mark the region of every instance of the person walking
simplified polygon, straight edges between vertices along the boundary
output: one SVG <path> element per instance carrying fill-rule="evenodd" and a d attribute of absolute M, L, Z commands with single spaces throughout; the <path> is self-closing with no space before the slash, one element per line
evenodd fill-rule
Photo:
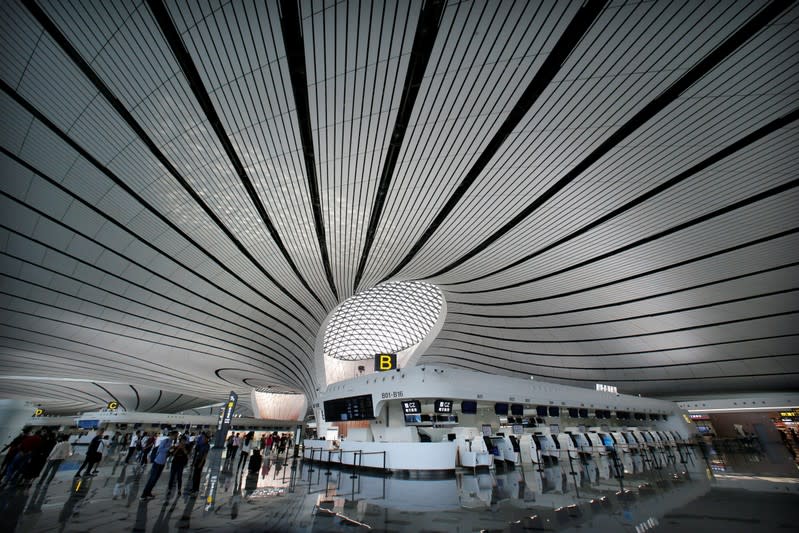
<path fill-rule="evenodd" d="M 68 440 L 68 436 L 64 435 L 60 435 L 57 444 L 53 448 L 47 458 L 47 463 L 45 468 L 38 483 L 38 486 L 50 483 L 54 477 L 63 461 L 73 454 L 72 448 Z M 47 477 L 49 472 L 49 478 Z"/>
<path fill-rule="evenodd" d="M 99 428 L 91 441 L 86 452 L 85 458 L 75 475 L 75 477 L 80 477 L 81 473 L 85 467 L 89 467 L 86 472 L 91 475 L 91 469 L 98 460 L 96 455 L 99 447 L 101 446 L 104 430 Z"/>
<path fill-rule="evenodd" d="M 165 466 L 169 452 L 177 435 L 177 431 L 171 431 L 167 437 L 162 440 L 156 450 L 154 458 L 151 465 L 150 476 L 145 486 L 140 499 L 144 501 L 155 497 L 152 491 L 160 476 Z"/>

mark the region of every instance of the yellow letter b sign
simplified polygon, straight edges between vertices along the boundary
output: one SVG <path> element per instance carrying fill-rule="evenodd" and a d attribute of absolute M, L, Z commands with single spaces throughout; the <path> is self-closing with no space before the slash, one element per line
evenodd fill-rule
<path fill-rule="evenodd" d="M 397 354 L 378 354 L 375 358 L 375 372 L 383 372 L 397 369 Z"/>

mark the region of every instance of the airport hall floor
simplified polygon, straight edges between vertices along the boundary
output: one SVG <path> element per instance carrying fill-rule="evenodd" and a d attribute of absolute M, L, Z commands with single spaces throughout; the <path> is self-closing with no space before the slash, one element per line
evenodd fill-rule
<path fill-rule="evenodd" d="M 621 485 L 616 478 L 591 482 L 578 473 L 578 487 L 557 466 L 539 470 L 532 464 L 496 472 L 475 473 L 464 470 L 448 476 L 428 478 L 362 473 L 290 459 L 269 461 L 256 475 L 238 474 L 223 469 L 214 483 L 206 471 L 199 496 L 167 495 L 168 469 L 164 471 L 153 491 L 157 497 L 144 501 L 139 498 L 150 471 L 111 462 L 102 466 L 95 477 L 73 478 L 77 464 L 66 464 L 47 487 L 21 487 L 0 491 L 0 510 L 4 532 L 99 532 L 134 531 L 143 532 L 192 531 L 339 532 L 378 531 L 391 532 L 558 531 L 637 532 L 652 531 L 713 533 L 795 531 L 799 520 L 799 477 L 769 477 L 713 472 L 702 459 L 623 477 Z M 209 485 L 217 487 L 212 495 Z M 184 489 L 189 477 L 186 471 Z"/>

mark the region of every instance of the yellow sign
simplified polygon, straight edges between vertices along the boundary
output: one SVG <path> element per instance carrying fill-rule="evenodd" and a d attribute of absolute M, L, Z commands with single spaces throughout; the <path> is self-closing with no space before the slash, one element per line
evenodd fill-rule
<path fill-rule="evenodd" d="M 383 372 L 397 369 L 397 354 L 378 354 L 375 358 L 375 372 Z"/>
<path fill-rule="evenodd" d="M 786 412 L 780 412 L 780 416 L 783 417 L 794 417 L 799 416 L 796 411 L 788 411 Z"/>
<path fill-rule="evenodd" d="M 34 412 L 34 417 L 38 417 L 43 416 L 44 412 L 45 411 L 41 408 L 37 408 Z"/>
<path fill-rule="evenodd" d="M 114 400 L 112 400 L 107 404 L 107 408 L 110 410 L 116 410 L 119 406 L 118 402 Z"/>

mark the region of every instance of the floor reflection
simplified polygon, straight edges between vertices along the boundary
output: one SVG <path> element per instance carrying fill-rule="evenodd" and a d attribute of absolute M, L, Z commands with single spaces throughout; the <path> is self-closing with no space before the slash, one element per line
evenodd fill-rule
<path fill-rule="evenodd" d="M 12 489 L 0 493 L 0 507 L 5 531 L 157 531 L 182 530 L 306 532 L 376 530 L 412 531 L 425 530 L 436 531 L 471 530 L 522 531 L 526 529 L 611 531 L 637 527 L 657 519 L 704 496 L 713 484 L 706 464 L 671 462 L 649 469 L 633 461 L 630 468 L 635 472 L 616 479 L 598 463 L 587 459 L 565 464 L 531 464 L 492 471 L 461 471 L 447 476 L 419 478 L 397 473 L 386 477 L 285 458 L 267 458 L 257 471 L 223 469 L 214 476 L 204 472 L 199 495 L 174 494 L 166 498 L 167 475 L 163 475 L 155 490 L 159 496 L 152 500 L 140 501 L 140 480 L 149 473 L 137 467 L 121 465 L 105 467 L 98 477 L 71 478 L 72 472 L 60 473 L 50 486 Z M 191 486 L 188 471 L 183 486 Z M 212 480 L 216 491 L 210 492 Z"/>

